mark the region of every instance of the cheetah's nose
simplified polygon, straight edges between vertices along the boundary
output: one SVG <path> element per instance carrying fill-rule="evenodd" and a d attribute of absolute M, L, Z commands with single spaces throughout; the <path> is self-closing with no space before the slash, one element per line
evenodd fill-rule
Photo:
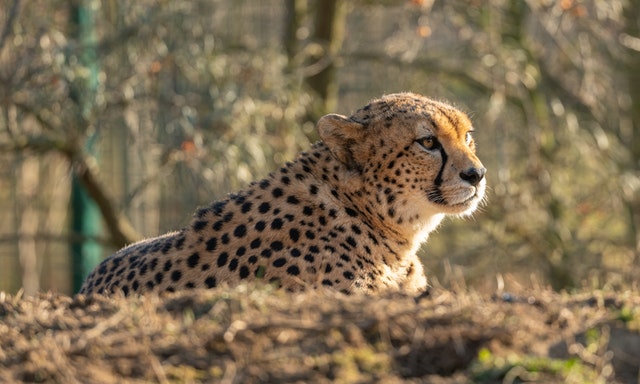
<path fill-rule="evenodd" d="M 486 172 L 486 168 L 479 168 L 472 167 L 459 173 L 460 178 L 468 182 L 473 186 L 477 186 L 484 177 Z"/>

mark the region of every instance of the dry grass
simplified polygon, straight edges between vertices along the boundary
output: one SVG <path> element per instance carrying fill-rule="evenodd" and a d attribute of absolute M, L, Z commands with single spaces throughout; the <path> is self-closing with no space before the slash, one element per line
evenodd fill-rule
<path fill-rule="evenodd" d="M 540 290 L 522 295 L 485 296 L 472 292 L 455 293 L 440 290 L 419 301 L 400 295 L 390 295 L 379 298 L 341 295 L 330 292 L 310 292 L 292 295 L 264 287 L 239 287 L 234 289 L 187 292 L 165 297 L 149 296 L 128 298 L 74 297 L 52 294 L 24 298 L 0 294 L 0 381 L 87 383 L 151 382 L 168 383 L 214 382 L 233 383 L 272 382 L 391 382 L 408 381 L 442 383 L 492 382 L 638 382 L 640 361 L 640 294 L 629 292 L 594 292 L 569 295 Z"/>

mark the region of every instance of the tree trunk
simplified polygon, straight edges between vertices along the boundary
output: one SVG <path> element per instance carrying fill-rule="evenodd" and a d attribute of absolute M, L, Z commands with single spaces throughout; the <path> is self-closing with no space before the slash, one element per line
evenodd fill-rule
<path fill-rule="evenodd" d="M 320 48 L 317 53 L 312 57 L 313 61 L 311 65 L 317 69 L 305 81 L 310 87 L 319 96 L 322 101 L 318 115 L 323 115 L 331 111 L 335 111 L 337 104 L 338 92 L 337 69 L 338 65 L 337 58 L 343 43 L 346 19 L 346 2 L 343 0 L 328 0 L 324 1 L 319 1 L 316 5 L 315 23 L 313 40 L 318 43 Z M 315 116 L 316 120 L 320 116 Z"/>
<path fill-rule="evenodd" d="M 630 146 L 631 159 L 630 164 L 630 171 L 635 170 L 636 177 L 640 177 L 637 171 L 640 167 L 640 55 L 640 44 L 637 43 L 640 38 L 640 0 L 630 0 L 627 4 L 625 11 L 625 19 L 626 23 L 624 32 L 624 36 L 636 42 L 635 44 L 627 44 L 628 59 L 623 68 L 627 78 L 629 86 L 629 94 L 631 101 L 629 113 L 630 122 L 632 125 L 630 135 L 627 139 Z M 629 241 L 635 249 L 635 264 L 640 258 L 640 191 L 636 191 L 629 196 L 625 196 L 625 201 L 629 215 L 630 224 L 629 229 Z"/>

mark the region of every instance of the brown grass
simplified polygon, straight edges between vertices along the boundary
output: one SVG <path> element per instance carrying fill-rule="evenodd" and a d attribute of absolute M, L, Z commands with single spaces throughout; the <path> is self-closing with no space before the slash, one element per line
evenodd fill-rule
<path fill-rule="evenodd" d="M 50 294 L 23 298 L 0 293 L 0 382 L 120 383 L 125 382 L 193 383 L 198 382 L 248 383 L 259 382 L 394 382 L 407 381 L 440 383 L 501 382 L 638 382 L 640 361 L 640 294 L 631 292 L 594 292 L 569 295 L 543 291 L 493 297 L 470 292 L 454 293 L 440 290 L 419 301 L 400 295 L 377 297 L 345 296 L 326 291 L 289 294 L 263 287 L 246 287 L 189 292 L 163 297 L 151 296 L 127 298 L 78 297 Z"/>

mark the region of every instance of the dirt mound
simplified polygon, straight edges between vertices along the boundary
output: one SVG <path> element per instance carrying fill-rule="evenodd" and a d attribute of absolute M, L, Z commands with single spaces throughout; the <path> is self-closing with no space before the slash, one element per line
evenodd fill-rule
<path fill-rule="evenodd" d="M 151 296 L 127 298 L 74 297 L 52 294 L 23 298 L 0 293 L 0 381 L 87 383 L 154 382 L 214 382 L 241 383 L 264 382 L 389 382 L 410 381 L 439 383 L 536 381 L 541 382 L 637 382 L 640 363 L 640 294 L 602 292 L 566 295 L 543 291 L 517 296 L 506 294 L 491 297 L 472 293 L 437 292 L 421 300 L 399 295 L 379 297 L 350 297 L 330 292 L 310 292 L 292 295 L 262 287 L 240 287 L 235 289 L 187 292 L 164 297 Z"/>

